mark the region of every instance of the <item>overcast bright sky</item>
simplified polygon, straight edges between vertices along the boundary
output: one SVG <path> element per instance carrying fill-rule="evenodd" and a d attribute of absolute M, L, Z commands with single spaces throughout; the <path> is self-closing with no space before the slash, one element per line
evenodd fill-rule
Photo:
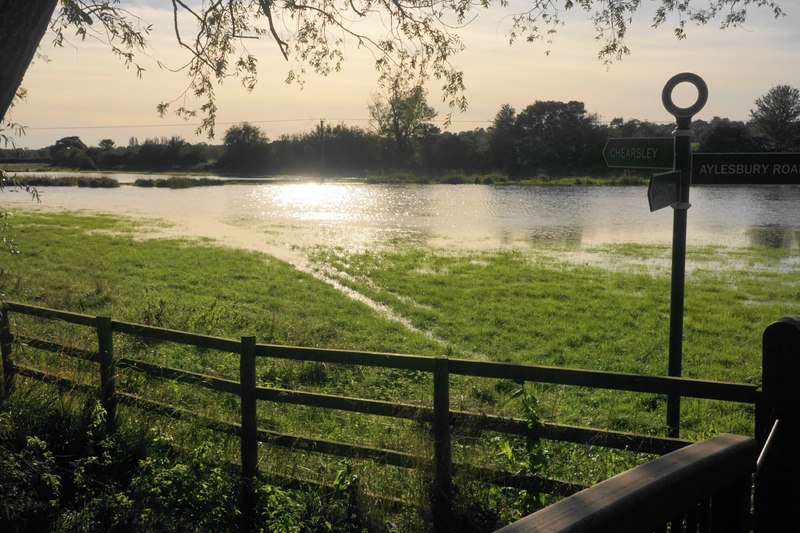
<path fill-rule="evenodd" d="M 775 21 L 767 11 L 754 9 L 745 27 L 720 31 L 716 22 L 704 27 L 688 27 L 688 40 L 676 41 L 669 24 L 653 30 L 646 11 L 632 21 L 627 42 L 633 53 L 608 69 L 598 60 L 593 28 L 582 12 L 574 12 L 566 26 L 559 31 L 548 57 L 544 43 L 508 45 L 509 12 L 491 8 L 460 33 L 468 49 L 453 59 L 466 73 L 468 112 L 453 114 L 452 132 L 487 126 L 505 102 L 520 110 L 537 100 L 583 101 L 590 112 L 597 113 L 603 122 L 619 117 L 665 122 L 672 120 L 659 101 L 664 83 L 674 74 L 687 71 L 698 73 L 709 84 L 709 102 L 697 117 L 708 120 L 717 116 L 746 121 L 754 100 L 775 85 L 788 84 L 800 88 L 800 9 L 796 2 L 783 1 L 787 16 Z M 32 64 L 23 82 L 30 96 L 7 117 L 27 128 L 26 136 L 16 139 L 17 145 L 35 148 L 50 145 L 63 136 L 79 135 L 88 146 L 110 137 L 119 145 L 127 145 L 129 137 L 146 138 L 178 135 L 193 143 L 209 139 L 193 135 L 196 126 L 169 115 L 160 119 L 155 105 L 181 95 L 187 83 L 184 74 L 163 70 L 151 59 L 141 58 L 146 71 L 140 80 L 101 44 L 74 40 L 63 48 L 53 48 L 51 34 L 46 34 L 39 51 L 50 59 Z M 249 94 L 233 79 L 219 89 L 217 142 L 231 124 L 246 121 L 259 125 L 272 140 L 283 134 L 307 132 L 322 120 L 369 128 L 367 105 L 378 88 L 371 55 L 350 44 L 343 70 L 325 77 L 308 74 L 304 88 L 283 83 L 290 66 L 282 59 L 274 42 L 247 43 L 259 58 L 259 81 L 256 90 Z M 180 66 L 182 56 L 171 32 L 172 12 L 169 0 L 122 1 L 153 28 L 150 55 L 172 66 Z M 443 120 L 449 109 L 441 103 L 437 85 L 429 85 L 429 100 Z M 694 102 L 694 92 L 684 83 L 674 93 L 681 106 Z"/>

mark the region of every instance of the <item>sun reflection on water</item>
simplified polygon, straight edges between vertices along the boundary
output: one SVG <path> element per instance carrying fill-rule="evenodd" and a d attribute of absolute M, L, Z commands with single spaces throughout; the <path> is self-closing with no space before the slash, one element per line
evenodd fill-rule
<path fill-rule="evenodd" d="M 381 185 L 346 182 L 335 183 L 293 180 L 281 177 L 285 181 L 175 190 L 127 186 L 113 189 L 47 187 L 36 209 L 77 210 L 167 221 L 160 231 L 169 237 L 182 236 L 210 238 L 229 245 L 269 251 L 279 248 L 293 251 L 306 246 L 331 245 L 357 251 L 409 240 L 446 248 L 482 249 L 500 247 L 534 246 L 552 242 L 593 246 L 622 242 L 667 244 L 671 241 L 672 211 L 648 212 L 645 187 L 538 187 L 463 185 Z M 800 246 L 800 186 L 759 187 L 707 186 L 693 190 L 688 236 L 690 245 L 743 246 L 759 245 L 797 250 Z M 12 194 L 1 200 L 17 208 L 30 209 L 30 198 Z"/>
<path fill-rule="evenodd" d="M 292 213 L 293 217 L 300 220 L 331 221 L 346 221 L 353 218 L 354 208 L 358 200 L 358 189 L 338 184 L 310 183 L 300 183 L 296 184 L 288 184 L 262 189 L 265 193 L 269 194 L 273 207 L 281 211 Z"/>

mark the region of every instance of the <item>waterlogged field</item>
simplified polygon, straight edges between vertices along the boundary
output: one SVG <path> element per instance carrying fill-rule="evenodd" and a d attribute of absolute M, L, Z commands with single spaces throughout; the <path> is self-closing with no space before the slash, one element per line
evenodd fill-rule
<path fill-rule="evenodd" d="M 313 256 L 319 266 L 345 285 L 389 307 L 457 356 L 507 362 L 658 375 L 666 374 L 669 331 L 670 248 L 661 246 L 614 245 L 586 249 L 562 248 L 463 254 L 404 246 L 385 252 L 352 254 L 330 249 L 317 249 Z M 690 378 L 758 384 L 760 379 L 760 339 L 765 327 L 775 319 L 800 312 L 797 252 L 783 250 L 700 247 L 689 250 L 685 309 L 683 375 Z M 664 397 L 552 387 L 538 387 L 540 413 L 546 420 L 639 432 L 663 434 Z M 697 437 L 718 431 L 752 433 L 752 410 L 684 399 L 683 435 Z"/>
<path fill-rule="evenodd" d="M 254 334 L 259 342 L 428 355 L 662 375 L 667 371 L 670 247 L 661 245 L 618 245 L 541 244 L 514 249 L 476 252 L 440 250 L 411 240 L 398 240 L 370 251 L 355 252 L 323 245 L 305 250 L 311 270 L 305 273 L 268 255 L 213 246 L 210 242 L 162 239 L 140 240 L 140 223 L 115 217 L 19 212 L 12 219 L 19 254 L 3 254 L 0 298 L 53 308 L 231 338 Z M 800 314 L 800 262 L 797 249 L 700 247 L 688 250 L 684 355 L 685 377 L 759 384 L 761 333 L 769 323 L 782 316 Z M 506 380 L 452 379 L 452 408 L 529 418 L 533 398 L 536 418 L 549 422 L 666 435 L 664 396 L 597 391 L 576 387 L 521 384 Z M 259 361 L 257 384 L 430 405 L 431 378 L 413 373 L 321 364 Z M 420 424 L 292 406 L 264 405 L 259 413 L 261 425 L 270 430 L 424 454 L 430 453 L 426 429 Z M 647 459 L 639 454 L 544 443 L 542 474 L 587 485 Z M 237 360 L 232 356 L 121 337 L 116 353 L 210 375 L 238 379 Z M 698 439 L 719 432 L 753 433 L 753 412 L 751 407 L 683 399 L 682 436 Z M 239 401 L 176 383 L 155 384 L 123 375 L 124 387 L 141 395 L 182 405 L 210 418 L 237 421 Z M 522 444 L 508 437 L 474 434 L 455 440 L 453 458 L 511 470 L 531 468 Z M 365 491 L 411 500 L 424 500 L 424 473 L 412 476 L 400 469 L 355 463 Z M 262 449 L 262 470 L 330 481 L 342 464 L 307 454 Z M 90 332 L 15 317 L 13 326 L 90 347 L 97 341 Z M 509 494 L 475 492 L 474 499 L 494 509 L 502 523 L 525 513 L 531 504 Z M 172 428 L 188 444 L 214 438 L 189 425 L 151 418 L 129 409 L 124 415 L 138 424 Z M 90 376 L 90 370 L 22 348 L 17 355 L 21 363 L 58 369 L 63 375 Z M 237 461 L 237 441 L 220 440 L 215 450 L 221 460 Z M 417 525 L 410 518 L 405 527 L 412 532 Z M 461 494 L 473 494 L 466 484 Z"/>
<path fill-rule="evenodd" d="M 584 249 L 567 247 L 457 254 L 400 244 L 392 250 L 356 254 L 320 247 L 311 256 L 321 270 L 348 287 L 383 304 L 408 320 L 413 326 L 461 356 L 525 364 L 537 364 L 651 374 L 664 373 L 669 323 L 670 248 L 665 246 L 614 245 Z M 759 347 L 761 332 L 773 320 L 800 310 L 797 273 L 800 268 L 795 252 L 786 250 L 701 247 L 689 250 L 685 318 L 685 373 L 688 377 L 757 383 L 760 374 Z"/>

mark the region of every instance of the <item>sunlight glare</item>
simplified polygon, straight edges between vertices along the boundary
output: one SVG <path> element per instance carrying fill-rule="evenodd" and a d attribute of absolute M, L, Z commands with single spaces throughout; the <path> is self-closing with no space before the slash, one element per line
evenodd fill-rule
<path fill-rule="evenodd" d="M 289 184 L 275 187 L 272 196 L 272 200 L 275 206 L 292 213 L 295 218 L 302 220 L 333 221 L 342 221 L 351 219 L 354 208 L 354 200 L 355 188 L 343 186 L 339 184 L 307 183 Z"/>

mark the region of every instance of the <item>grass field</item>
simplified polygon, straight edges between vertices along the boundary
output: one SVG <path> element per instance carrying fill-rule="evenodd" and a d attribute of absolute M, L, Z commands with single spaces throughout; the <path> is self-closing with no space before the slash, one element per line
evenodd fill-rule
<path fill-rule="evenodd" d="M 0 298 L 65 310 L 231 338 L 255 334 L 259 342 L 466 358 L 650 374 L 666 374 L 669 319 L 669 247 L 620 245 L 587 248 L 575 244 L 473 253 L 432 249 L 409 242 L 394 242 L 377 251 L 354 253 L 330 247 L 307 250 L 317 277 L 265 255 L 215 247 L 201 241 L 142 240 L 135 221 L 107 217 L 16 212 L 11 220 L 19 254 L 2 254 Z M 767 324 L 782 316 L 800 314 L 800 264 L 797 249 L 691 247 L 688 252 L 684 354 L 684 376 L 723 381 L 758 383 L 760 379 L 760 337 Z M 653 395 L 614 393 L 571 387 L 519 384 L 495 380 L 452 380 L 453 407 L 524 417 L 524 398 L 536 397 L 536 416 L 546 421 L 665 435 L 665 398 Z M 368 371 L 331 365 L 264 361 L 257 370 L 260 384 L 398 401 L 430 401 L 430 381 L 412 373 Z M 260 413 L 268 428 L 424 453 L 427 439 L 416 424 L 402 425 L 372 417 L 338 416 L 298 407 Z M 644 459 L 636 455 L 546 444 L 548 475 L 585 484 L 601 479 Z M 698 439 L 722 431 L 752 433 L 752 407 L 684 400 L 683 435 Z M 236 361 L 210 353 L 128 341 L 116 349 L 161 363 L 236 379 Z M 156 389 L 133 381 L 127 385 L 153 397 L 180 402 L 220 419 L 235 417 L 236 404 L 198 393 L 180 384 Z M 389 469 L 356 464 L 364 489 L 410 499 L 423 481 Z M 453 445 L 455 457 L 476 456 L 489 463 L 524 462 L 525 458 L 504 453 L 503 441 L 477 438 Z M 45 335 L 75 337 L 76 344 L 97 342 L 64 328 L 31 322 L 17 325 L 42 329 Z M 343 467 L 304 457 L 306 473 L 329 478 Z M 383 314 L 322 281 L 328 278 L 392 311 Z M 274 453 L 264 458 L 264 468 L 278 468 L 299 460 Z M 190 428 L 174 426 L 190 446 L 201 437 Z M 217 447 L 218 458 L 238 453 L 230 441 Z M 51 365 L 38 355 L 30 354 L 31 363 Z M 482 493 L 474 498 L 484 502 L 492 498 Z M 420 525 L 408 518 L 408 531 Z"/>

